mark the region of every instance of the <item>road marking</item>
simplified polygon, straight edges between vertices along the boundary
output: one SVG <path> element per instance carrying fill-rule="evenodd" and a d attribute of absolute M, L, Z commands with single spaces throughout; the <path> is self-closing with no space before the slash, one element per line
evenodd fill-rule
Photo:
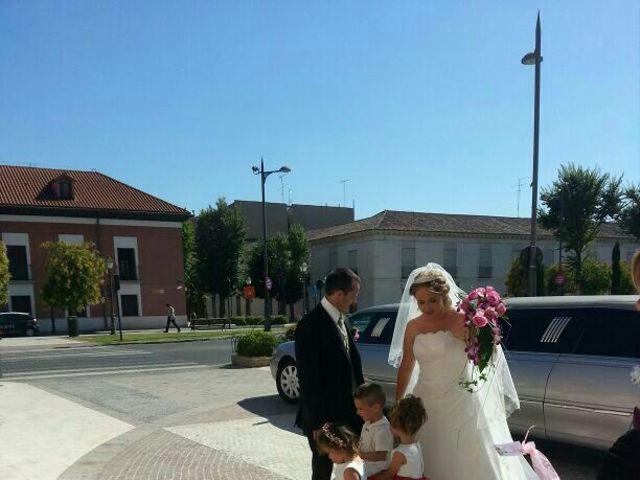
<path fill-rule="evenodd" d="M 97 358 L 104 357 L 123 357 L 141 355 L 152 355 L 152 352 L 140 351 L 134 352 L 82 352 L 74 353 L 56 354 L 34 355 L 28 355 L 24 354 L 20 355 L 9 355 L 4 352 L 1 356 L 2 362 L 23 362 L 29 360 L 54 359 L 61 359 L 85 357 Z"/>
<path fill-rule="evenodd" d="M 148 366 L 150 368 L 113 367 L 94 369 L 51 370 L 52 373 L 34 372 L 26 374 L 22 372 L 3 374 L 3 378 L 12 381 L 70 377 L 95 376 L 102 375 L 116 375 L 147 372 L 162 371 L 169 371 L 189 369 L 207 368 L 211 367 L 210 365 L 194 364 L 182 364 L 170 363 L 172 364 L 161 365 L 157 364 Z"/>

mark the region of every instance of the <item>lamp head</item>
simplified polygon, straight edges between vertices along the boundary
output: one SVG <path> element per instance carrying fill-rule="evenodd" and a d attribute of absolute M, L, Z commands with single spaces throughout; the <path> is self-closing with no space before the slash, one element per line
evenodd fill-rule
<path fill-rule="evenodd" d="M 284 173 L 288 173 L 292 170 L 289 167 L 285 166 L 281 166 L 279 170 L 277 171 Z"/>
<path fill-rule="evenodd" d="M 537 57 L 536 52 L 532 52 L 528 53 L 522 58 L 521 63 L 524 65 L 535 65 L 536 63 L 536 58 L 539 58 L 538 62 L 542 62 L 543 59 L 542 56 L 538 56 Z"/>
<path fill-rule="evenodd" d="M 105 259 L 105 264 L 107 269 L 110 270 L 112 269 L 114 264 L 113 260 L 110 256 Z"/>

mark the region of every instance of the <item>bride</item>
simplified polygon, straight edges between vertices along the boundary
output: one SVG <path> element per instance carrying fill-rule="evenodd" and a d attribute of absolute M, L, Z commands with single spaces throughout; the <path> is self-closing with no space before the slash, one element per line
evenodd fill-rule
<path fill-rule="evenodd" d="M 487 379 L 480 382 L 476 391 L 471 393 L 459 384 L 462 380 L 471 380 L 472 370 L 465 351 L 465 337 L 467 330 L 463 323 L 463 315 L 453 308 L 464 295 L 447 271 L 434 262 L 417 269 L 410 275 L 400 303 L 388 362 L 399 369 L 397 379 L 396 402 L 410 392 L 422 399 L 429 418 L 418 434 L 424 459 L 425 475 L 433 480 L 512 480 L 539 479 L 523 456 L 499 456 L 494 445 L 512 442 L 506 419 L 511 412 L 519 407 L 519 401 L 502 350 L 498 345 Z"/>

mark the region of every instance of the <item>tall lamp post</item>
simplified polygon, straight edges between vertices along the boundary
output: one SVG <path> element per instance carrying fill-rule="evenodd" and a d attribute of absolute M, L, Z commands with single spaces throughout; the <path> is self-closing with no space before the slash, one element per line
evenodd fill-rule
<path fill-rule="evenodd" d="M 265 191 L 265 183 L 268 176 L 274 173 L 288 173 L 292 170 L 286 166 L 282 166 L 277 170 L 265 171 L 262 156 L 260 167 L 254 166 L 253 165 L 252 170 L 255 175 L 260 175 L 261 179 L 262 209 L 263 250 L 264 274 L 264 283 L 265 287 L 264 302 L 264 331 L 271 331 L 270 306 L 270 292 L 268 270 L 267 232 L 266 227 L 266 214 Z"/>
<path fill-rule="evenodd" d="M 115 319 L 113 305 L 113 285 L 112 270 L 114 265 L 113 260 L 110 256 L 105 259 L 105 264 L 107 268 L 109 277 L 109 281 L 110 315 L 110 334 L 115 336 Z"/>
<path fill-rule="evenodd" d="M 529 259 L 529 292 L 530 296 L 537 296 L 536 252 L 537 254 L 536 241 L 537 201 L 538 193 L 538 169 L 539 135 L 540 76 L 541 64 L 543 58 L 541 52 L 541 34 L 540 15 L 538 11 L 535 35 L 535 48 L 534 52 L 527 53 L 521 60 L 523 65 L 535 65 L 534 119 L 533 158 L 532 193 L 531 218 L 531 241 Z"/>

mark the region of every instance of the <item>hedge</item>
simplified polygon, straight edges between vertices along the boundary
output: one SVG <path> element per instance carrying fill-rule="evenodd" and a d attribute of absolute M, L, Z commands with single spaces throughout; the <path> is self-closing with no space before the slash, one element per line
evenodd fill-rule
<path fill-rule="evenodd" d="M 278 343 L 276 336 L 272 333 L 259 330 L 255 330 L 239 337 L 236 350 L 238 355 L 250 357 L 267 356 L 271 356 Z"/>

